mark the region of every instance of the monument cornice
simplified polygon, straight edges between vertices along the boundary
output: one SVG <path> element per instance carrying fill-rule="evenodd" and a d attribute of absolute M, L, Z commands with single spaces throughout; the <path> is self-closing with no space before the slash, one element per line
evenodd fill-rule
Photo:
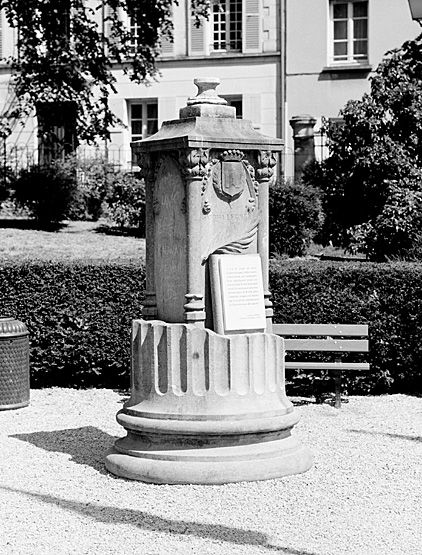
<path fill-rule="evenodd" d="M 266 150 L 276 152 L 282 151 L 284 143 L 281 139 L 269 137 L 260 133 L 253 128 L 251 120 L 235 120 L 228 118 L 195 117 L 179 120 L 165 121 L 157 133 L 145 139 L 130 144 L 135 152 L 149 152 L 190 148 L 194 149 L 201 148 L 224 150 L 234 150 L 259 151 Z"/>

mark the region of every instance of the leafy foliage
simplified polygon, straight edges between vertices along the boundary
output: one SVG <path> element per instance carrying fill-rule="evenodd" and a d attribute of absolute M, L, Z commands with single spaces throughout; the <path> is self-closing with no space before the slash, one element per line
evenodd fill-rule
<path fill-rule="evenodd" d="M 103 214 L 106 206 L 105 200 L 109 194 L 117 175 L 123 173 L 119 168 L 107 161 L 105 157 L 100 154 L 88 157 L 80 157 L 76 155 L 69 155 L 62 161 L 56 161 L 55 164 L 59 166 L 62 171 L 69 172 L 76 176 L 77 188 L 68 215 L 69 219 L 76 220 L 90 220 L 97 221 Z"/>
<path fill-rule="evenodd" d="M 129 387 L 131 319 L 140 317 L 143 298 L 144 272 L 142 266 L 128 264 L 124 265 L 79 263 L 67 264 L 34 262 L 29 263 L 1 265 L 0 270 L 0 313 L 13 315 L 26 323 L 30 333 L 31 387 L 61 386 L 66 387 Z"/>
<path fill-rule="evenodd" d="M 285 182 L 278 182 L 271 187 L 269 199 L 270 239 L 270 252 L 274 253 L 285 254 L 289 256 L 300 256 L 304 254 L 313 238 L 322 226 L 323 218 L 318 189 L 298 183 L 287 181 Z"/>
<path fill-rule="evenodd" d="M 171 18 L 172 0 L 106 0 L 98 0 L 95 7 L 91 7 L 83 0 L 0 0 L 0 7 L 4 12 L 10 26 L 19 30 L 16 54 L 7 60 L 14 72 L 13 83 L 18 100 L 17 108 L 9 116 L 18 117 L 30 113 L 38 106 L 55 103 L 77 107 L 76 124 L 76 134 L 81 141 L 94 142 L 99 138 L 109 138 L 110 127 L 122 122 L 109 110 L 108 99 L 111 92 L 115 92 L 115 77 L 112 71 L 113 64 L 118 63 L 135 83 L 146 83 L 158 73 L 155 62 L 160 50 L 160 42 L 164 37 L 172 40 L 173 24 Z M 122 13 L 137 20 L 139 39 L 134 48 L 132 35 L 122 21 Z M 192 0 L 192 9 L 197 17 L 208 14 L 209 0 Z M 0 129 L 0 135 L 5 136 L 10 130 L 9 120 L 5 119 Z M 101 24 L 101 14 L 104 13 L 104 30 Z"/>
<path fill-rule="evenodd" d="M 112 185 L 106 200 L 108 207 L 108 215 L 115 224 L 122 228 L 136 228 L 142 233 L 145 225 L 145 187 L 144 182 L 136 173 L 122 172 L 118 174 L 114 175 Z"/>
<path fill-rule="evenodd" d="M 326 245 L 331 240 L 334 244 L 347 247 L 354 234 L 348 228 L 354 228 L 361 238 L 355 245 L 361 245 L 365 251 L 376 258 L 402 251 L 405 243 L 400 237 L 393 241 L 391 252 L 386 247 L 391 238 L 393 218 L 406 219 L 397 223 L 397 234 L 402 234 L 403 228 L 409 229 L 408 220 L 411 214 L 419 213 L 414 207 L 416 196 L 415 184 L 422 182 L 422 154 L 420 148 L 422 137 L 422 82 L 420 78 L 422 69 L 422 34 L 414 40 L 405 42 L 400 48 L 387 53 L 371 78 L 371 91 L 360 100 L 349 101 L 341 112 L 344 124 L 326 124 L 330 148 L 330 157 L 321 163 L 315 162 L 304 170 L 304 182 L 320 187 L 323 192 L 323 205 L 326 217 L 320 240 Z M 392 207 L 397 206 L 398 188 L 403 188 L 403 198 L 413 207 L 400 212 Z M 375 227 L 380 241 L 373 239 Z M 391 219 L 387 226 L 381 223 Z M 387 234 L 381 238 L 384 228 Z"/>
<path fill-rule="evenodd" d="M 35 165 L 27 169 L 23 169 L 17 177 L 13 185 L 14 193 L 14 200 L 21 206 L 29 210 L 29 212 L 37 221 L 41 227 L 48 227 L 52 224 L 56 224 L 68 216 L 77 193 L 77 186 L 74 173 L 67 168 L 62 168 L 57 163 L 45 166 Z"/>
<path fill-rule="evenodd" d="M 108 162 L 101 156 L 80 158 L 75 155 L 69 155 L 63 160 L 57 160 L 48 165 L 36 165 L 22 171 L 14 179 L 11 186 L 14 190 L 13 198 L 18 207 L 27 209 L 30 215 L 35 218 L 42 227 L 47 227 L 51 224 L 56 224 L 66 218 L 73 220 L 91 220 L 96 221 L 101 217 L 107 217 L 121 228 L 136 228 L 139 234 L 143 233 L 145 222 L 145 188 L 143 180 L 137 174 L 126 171 L 115 165 Z"/>
<path fill-rule="evenodd" d="M 382 260 L 386 258 L 413 258 L 420 259 L 422 254 L 421 246 L 422 236 L 422 190 L 419 183 L 404 179 L 400 183 L 391 181 L 385 183 L 387 191 L 387 199 L 379 214 L 369 221 L 351 228 L 349 232 L 350 236 L 349 250 L 364 252 L 371 260 Z"/>

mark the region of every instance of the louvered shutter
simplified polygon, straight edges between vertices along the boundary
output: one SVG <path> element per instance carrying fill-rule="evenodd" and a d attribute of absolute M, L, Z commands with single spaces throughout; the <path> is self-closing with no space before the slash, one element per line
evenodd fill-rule
<path fill-rule="evenodd" d="M 173 56 L 174 54 L 174 43 L 169 40 L 169 38 L 165 37 L 161 39 L 160 50 L 162 56 Z"/>
<path fill-rule="evenodd" d="M 261 29 L 262 25 L 261 8 L 261 0 L 243 0 L 243 53 L 255 53 L 262 52 L 262 36 Z"/>
<path fill-rule="evenodd" d="M 174 42 L 170 41 L 168 37 L 162 37 L 160 41 L 160 54 L 165 57 L 174 55 Z M 174 17 L 173 8 L 171 8 L 171 18 L 174 24 Z M 173 41 L 175 34 L 175 30 L 173 26 Z"/>
<path fill-rule="evenodd" d="M 201 24 L 198 28 L 195 24 L 195 18 L 191 14 L 191 3 L 189 2 L 190 17 L 189 18 L 190 24 L 189 35 L 189 55 L 195 56 L 202 55 L 206 54 L 206 39 L 205 26 L 207 22 L 204 18 L 201 18 Z"/>

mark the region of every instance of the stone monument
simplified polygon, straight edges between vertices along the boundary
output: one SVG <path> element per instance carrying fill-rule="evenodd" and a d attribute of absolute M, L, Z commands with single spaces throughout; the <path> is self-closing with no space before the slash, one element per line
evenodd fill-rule
<path fill-rule="evenodd" d="M 298 418 L 284 391 L 284 339 L 272 334 L 272 307 L 268 285 L 268 189 L 283 142 L 262 135 L 253 129 L 251 122 L 236 118 L 235 110 L 216 94 L 217 78 L 194 80 L 199 92 L 180 111 L 180 119 L 166 122 L 154 136 L 132 144 L 146 182 L 146 297 L 141 319 L 133 322 L 132 345 L 131 397 L 116 417 L 128 434 L 115 442 L 115 450 L 106 459 L 106 468 L 117 476 L 156 483 L 191 483 L 210 484 L 275 478 L 308 470 L 312 460 L 311 453 L 290 434 Z"/>

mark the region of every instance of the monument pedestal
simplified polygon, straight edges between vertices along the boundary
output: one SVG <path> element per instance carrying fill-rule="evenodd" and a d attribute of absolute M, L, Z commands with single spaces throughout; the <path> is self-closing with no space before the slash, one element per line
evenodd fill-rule
<path fill-rule="evenodd" d="M 282 338 L 266 333 L 223 335 L 189 324 L 171 324 L 160 321 L 134 320 L 133 332 L 132 390 L 130 399 L 117 416 L 117 420 L 127 431 L 127 436 L 115 442 L 115 452 L 107 457 L 106 468 L 113 473 L 126 478 L 156 483 L 179 484 L 188 483 L 211 484 L 276 478 L 309 470 L 312 462 L 311 452 L 291 436 L 291 430 L 298 420 L 291 403 L 285 395 L 284 378 L 284 347 Z"/>

